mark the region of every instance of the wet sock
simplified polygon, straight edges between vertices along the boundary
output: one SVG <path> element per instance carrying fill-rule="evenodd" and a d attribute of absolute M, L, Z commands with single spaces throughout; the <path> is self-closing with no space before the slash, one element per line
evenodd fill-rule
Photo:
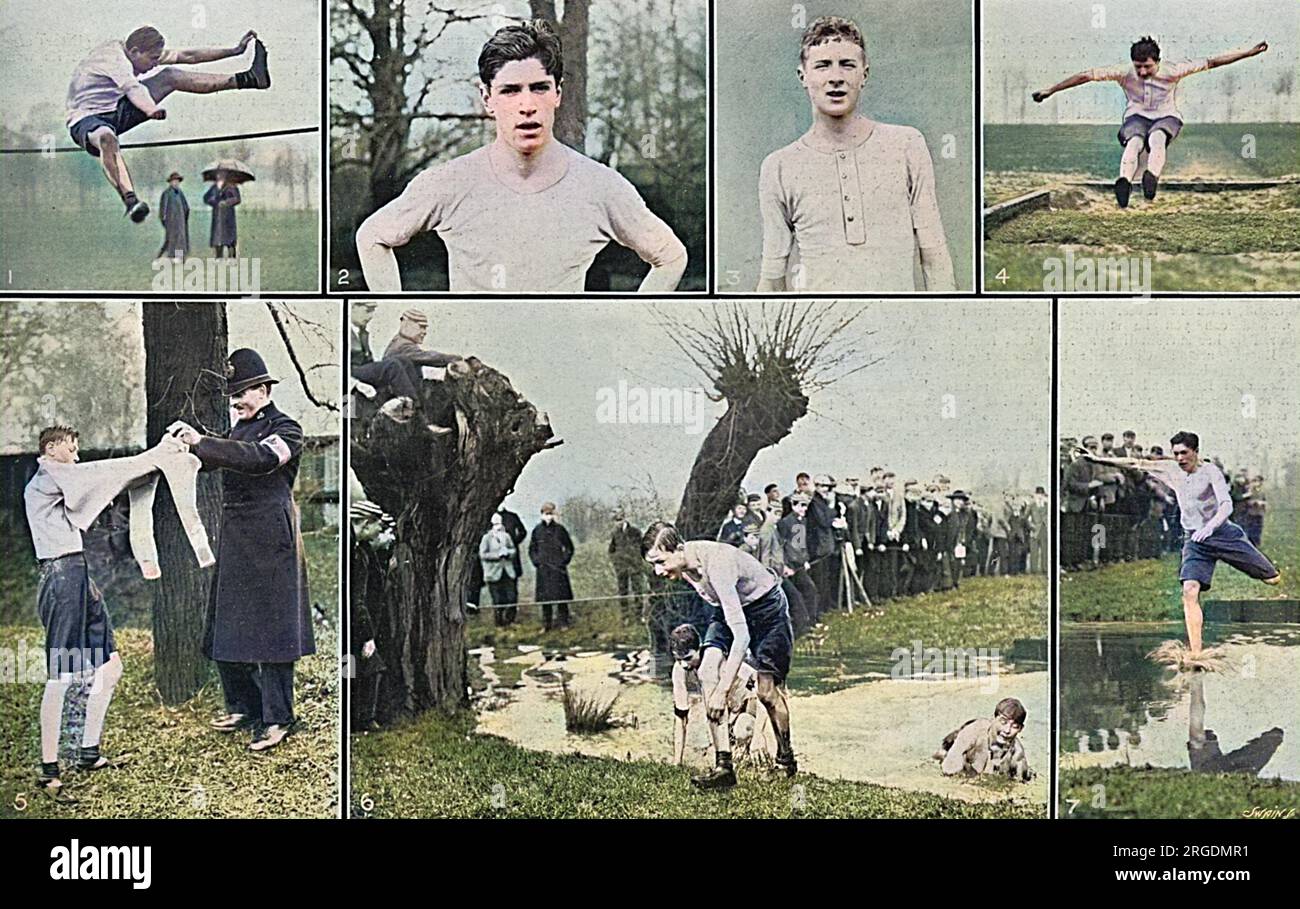
<path fill-rule="evenodd" d="M 41 766 L 43 776 L 48 777 L 58 777 L 60 774 L 60 770 L 58 762 L 42 762 Z"/>
<path fill-rule="evenodd" d="M 125 205 L 128 210 L 135 206 L 139 200 L 135 192 L 127 192 L 123 198 Z"/>
<path fill-rule="evenodd" d="M 725 751 L 718 751 L 716 755 L 716 766 L 720 768 L 731 768 L 732 764 L 732 757 L 731 752 Z"/>
<path fill-rule="evenodd" d="M 235 76 L 237 89 L 256 88 L 254 76 L 251 69 L 234 74 Z"/>

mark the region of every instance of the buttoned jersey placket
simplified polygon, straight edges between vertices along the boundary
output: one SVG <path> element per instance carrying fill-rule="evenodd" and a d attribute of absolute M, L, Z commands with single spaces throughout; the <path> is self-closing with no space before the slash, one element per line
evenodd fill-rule
<path fill-rule="evenodd" d="M 834 153 L 838 179 L 844 232 L 846 241 L 849 245 L 862 245 L 866 243 L 865 225 L 861 179 L 856 152 L 852 150 L 842 150 Z"/>

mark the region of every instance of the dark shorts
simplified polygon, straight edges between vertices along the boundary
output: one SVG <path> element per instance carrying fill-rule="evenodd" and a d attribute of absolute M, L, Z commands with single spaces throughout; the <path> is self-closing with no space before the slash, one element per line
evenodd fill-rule
<path fill-rule="evenodd" d="M 38 614 L 46 633 L 46 659 L 50 678 L 57 678 L 60 674 L 84 672 L 102 666 L 116 649 L 112 625 L 99 591 L 90 580 L 84 554 L 78 553 L 41 563 L 37 599 Z"/>
<path fill-rule="evenodd" d="M 789 672 L 793 648 L 793 634 L 787 598 L 778 583 L 767 594 L 743 608 L 750 636 L 749 652 L 752 657 L 750 661 L 759 671 L 772 674 L 777 684 L 783 684 Z M 715 607 L 703 640 L 703 648 L 716 647 L 728 654 L 734 639 L 721 607 Z"/>
<path fill-rule="evenodd" d="M 1180 581 L 1195 580 L 1199 582 L 1202 590 L 1210 590 L 1216 562 L 1222 561 L 1257 580 L 1269 579 L 1279 574 L 1278 569 L 1250 542 L 1242 528 L 1228 520 L 1223 524 L 1205 541 L 1198 543 L 1191 540 L 1191 533 L 1187 532 L 1182 552 L 1182 564 L 1180 572 Z"/>
<path fill-rule="evenodd" d="M 1118 140 L 1124 146 L 1133 136 L 1142 136 L 1145 141 L 1145 147 L 1149 152 L 1150 146 L 1149 137 L 1152 132 L 1157 130 L 1165 132 L 1168 138 L 1167 144 L 1171 144 L 1177 137 L 1183 125 L 1181 120 L 1175 117 L 1169 116 L 1155 120 L 1139 115 L 1131 115 L 1124 120 L 1117 134 Z"/>
<path fill-rule="evenodd" d="M 131 102 L 128 98 L 122 97 L 115 110 L 95 114 L 84 118 L 71 125 L 69 130 L 73 142 L 97 158 L 101 154 L 88 140 L 89 134 L 106 125 L 118 136 L 148 120 L 148 116 Z"/>

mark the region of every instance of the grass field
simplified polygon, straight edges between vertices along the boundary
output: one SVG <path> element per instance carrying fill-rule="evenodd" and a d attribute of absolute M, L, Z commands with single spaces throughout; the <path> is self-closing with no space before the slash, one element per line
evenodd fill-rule
<path fill-rule="evenodd" d="M 1009 654 L 1015 639 L 1046 637 L 1048 612 L 1046 578 L 1042 576 L 1025 575 L 1012 577 L 966 579 L 959 590 L 891 601 L 879 609 L 833 614 L 822 618 L 827 627 L 817 640 L 819 653 L 885 654 L 918 638 L 928 647 L 996 648 Z M 573 627 L 546 632 L 542 629 L 540 607 L 521 605 L 515 624 L 502 629 L 494 627 L 491 610 L 485 609 L 469 619 L 466 634 L 468 646 L 534 644 L 550 649 L 610 649 L 647 646 L 646 626 L 625 616 L 616 600 L 572 606 Z M 603 540 L 579 544 L 569 571 L 576 599 L 603 595 L 617 589 Z M 533 580 L 529 574 L 520 585 L 521 600 L 532 600 Z M 483 601 L 490 602 L 485 588 Z"/>
<path fill-rule="evenodd" d="M 0 216 L 0 290 L 64 290 L 151 291 L 157 274 L 151 266 L 163 240 L 162 227 L 153 213 L 143 224 L 133 224 L 119 213 L 96 209 L 86 212 L 35 210 L 16 214 L 11 210 Z M 320 228 L 316 211 L 241 210 L 238 215 L 239 256 L 260 259 L 258 277 L 261 293 L 284 291 L 318 291 L 320 284 L 319 258 Z M 206 212 L 191 211 L 189 224 L 192 255 L 202 258 L 212 253 L 207 244 L 210 221 Z M 198 292 L 220 292 L 220 287 L 204 287 Z"/>
<path fill-rule="evenodd" d="M 219 686 L 214 678 L 193 699 L 175 708 L 161 705 L 153 684 L 153 642 L 149 631 L 121 628 L 116 635 L 126 671 L 110 706 L 103 741 L 103 754 L 125 760 L 124 765 L 87 774 L 70 770 L 64 757 L 64 784 L 57 798 L 33 787 L 40 756 L 38 712 L 43 688 L 41 681 L 0 685 L 0 713 L 5 719 L 5 735 L 0 742 L 0 818 L 240 818 L 329 817 L 337 815 L 339 686 L 334 635 L 318 633 L 317 654 L 298 661 L 294 685 L 299 729 L 277 748 L 259 754 L 247 751 L 247 735 L 223 735 L 208 728 L 207 722 L 224 711 Z M 23 640 L 40 652 L 44 635 L 39 626 L 0 628 L 0 648 L 13 655 Z"/>
<path fill-rule="evenodd" d="M 1300 783 L 1273 779 L 1262 779 L 1244 774 L 1205 774 L 1183 769 L 1123 767 L 1092 767 L 1061 771 L 1061 818 L 1157 818 L 1190 819 L 1238 818 L 1250 816 L 1252 811 L 1282 811 L 1282 817 L 1300 817 Z"/>
<path fill-rule="evenodd" d="M 687 770 L 664 763 L 549 754 L 521 748 L 493 736 L 474 735 L 472 715 L 447 718 L 431 712 L 393 730 L 353 735 L 351 749 L 353 781 L 351 813 L 355 817 L 599 818 L 823 818 L 868 817 L 909 818 L 1040 817 L 1042 810 L 1022 805 L 973 803 L 864 783 L 826 780 L 804 774 L 790 780 L 745 773 L 736 788 L 726 793 L 698 793 L 690 787 Z"/>
<path fill-rule="evenodd" d="M 1178 579 L 1180 554 L 1171 553 L 1158 560 L 1144 560 L 1107 566 L 1091 571 L 1062 573 L 1060 589 L 1060 610 L 1062 621 L 1162 622 L 1182 619 L 1181 588 Z M 1263 584 L 1223 564 L 1217 566 L 1211 591 L 1202 595 L 1204 599 L 1243 599 L 1300 598 L 1300 513 L 1293 509 L 1271 509 L 1265 524 L 1261 547 L 1282 573 L 1282 583 L 1275 587 Z"/>
<path fill-rule="evenodd" d="M 1152 291 L 1277 291 L 1294 289 L 1300 281 L 1300 187 L 1201 194 L 1167 190 L 1149 204 L 1136 192 L 1127 210 L 1119 210 L 1110 192 L 1080 187 L 1053 193 L 1053 208 L 1022 215 L 992 229 L 985 241 L 985 287 L 989 290 L 1044 290 L 1044 259 L 1063 259 L 1068 249 L 1078 258 L 1151 257 Z M 1113 127 L 1090 125 L 991 125 L 984 128 L 985 207 L 1037 189 L 1083 180 L 1114 180 L 1120 152 Z M 1275 179 L 1300 176 L 1300 124 L 1190 124 L 1171 147 L 1163 179 Z"/>

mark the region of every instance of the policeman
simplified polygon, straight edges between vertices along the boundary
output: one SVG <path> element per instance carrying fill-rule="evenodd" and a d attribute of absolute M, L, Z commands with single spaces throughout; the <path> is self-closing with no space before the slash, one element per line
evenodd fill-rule
<path fill-rule="evenodd" d="M 303 442 L 302 426 L 278 410 L 271 400 L 271 386 L 276 383 L 258 352 L 245 348 L 231 353 L 226 371 L 226 391 L 238 420 L 225 438 L 203 436 L 187 424 L 173 424 L 172 431 L 199 457 L 206 469 L 223 469 L 223 508 L 215 577 L 212 584 L 203 647 L 204 654 L 217 663 L 228 713 L 210 724 L 221 733 L 252 730 L 251 751 L 261 751 L 278 745 L 294 726 L 293 673 L 295 660 L 316 652 L 309 610 L 305 560 L 292 493 Z"/>

